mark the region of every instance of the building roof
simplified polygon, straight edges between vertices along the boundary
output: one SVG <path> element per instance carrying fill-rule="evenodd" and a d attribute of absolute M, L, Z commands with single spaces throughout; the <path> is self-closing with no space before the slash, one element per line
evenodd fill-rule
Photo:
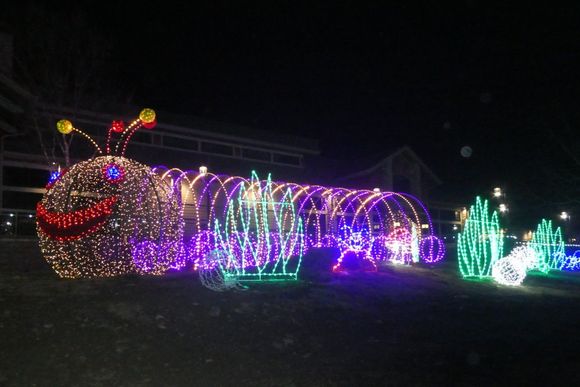
<path fill-rule="evenodd" d="M 424 172 L 431 177 L 436 184 L 440 184 L 443 182 L 440 179 L 422 160 L 409 146 L 405 145 L 397 148 L 387 153 L 383 152 L 360 160 L 350 161 L 339 170 L 342 172 L 340 176 L 335 176 L 335 180 L 346 180 L 370 174 L 383 166 L 384 164 L 400 155 L 405 154 L 416 161 Z"/>

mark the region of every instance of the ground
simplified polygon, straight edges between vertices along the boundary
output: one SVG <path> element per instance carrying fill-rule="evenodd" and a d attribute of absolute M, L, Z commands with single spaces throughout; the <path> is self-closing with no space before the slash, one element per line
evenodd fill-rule
<path fill-rule="evenodd" d="M 489 282 L 472 282 L 459 279 L 452 252 L 444 264 L 432 267 L 385 267 L 380 273 L 330 275 L 314 280 L 302 280 L 295 283 L 250 285 L 249 290 L 218 293 L 203 289 L 195 273 L 181 273 L 158 277 L 130 277 L 94 280 L 60 280 L 43 261 L 34 242 L 0 242 L 0 385 L 81 386 L 321 386 L 426 385 L 578 385 L 580 358 L 580 274 L 564 273 L 549 277 L 529 276 L 522 288 L 499 287 Z"/>

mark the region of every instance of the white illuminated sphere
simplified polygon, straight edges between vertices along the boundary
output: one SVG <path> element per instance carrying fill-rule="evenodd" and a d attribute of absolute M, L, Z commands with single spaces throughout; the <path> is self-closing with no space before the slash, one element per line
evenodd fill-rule
<path fill-rule="evenodd" d="M 495 281 L 501 285 L 514 286 L 520 286 L 524 279 L 525 279 L 527 270 L 525 262 L 521 261 L 520 259 L 514 258 L 511 255 L 498 260 L 492 267 L 492 275 Z"/>
<path fill-rule="evenodd" d="M 518 246 L 511 251 L 509 255 L 512 259 L 519 260 L 524 264 L 527 270 L 535 269 L 538 265 L 538 260 L 537 255 L 534 249 L 528 246 Z"/>

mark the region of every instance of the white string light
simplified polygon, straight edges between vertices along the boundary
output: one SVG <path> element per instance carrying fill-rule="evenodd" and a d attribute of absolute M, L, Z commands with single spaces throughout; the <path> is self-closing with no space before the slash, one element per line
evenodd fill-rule
<path fill-rule="evenodd" d="M 234 276 L 225 276 L 225 275 L 221 268 L 225 265 L 228 259 L 227 255 L 225 252 L 216 249 L 209 252 L 204 259 L 204 263 L 199 266 L 199 277 L 203 286 L 213 291 L 220 292 L 236 288 L 243 288 Z"/>

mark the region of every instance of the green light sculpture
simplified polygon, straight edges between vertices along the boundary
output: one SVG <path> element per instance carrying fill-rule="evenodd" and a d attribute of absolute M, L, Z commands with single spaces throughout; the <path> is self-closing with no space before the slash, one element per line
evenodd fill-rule
<path fill-rule="evenodd" d="M 492 276 L 492 267 L 495 262 L 503 256 L 503 233 L 499 224 L 498 214 L 494 211 L 490 217 L 488 207 L 488 201 L 477 197 L 475 205 L 471 206 L 469 213 L 463 232 L 458 234 L 458 259 L 460 272 L 463 277 L 487 278 Z"/>
<path fill-rule="evenodd" d="M 564 244 L 560 227 L 558 227 L 554 232 L 552 228 L 552 223 L 550 220 L 542 219 L 537 228 L 530 243 L 530 247 L 533 248 L 536 253 L 537 260 L 536 269 L 544 273 L 548 273 L 551 270 L 561 270 L 565 262 Z"/>
<path fill-rule="evenodd" d="M 270 174 L 266 182 L 261 182 L 253 170 L 250 182 L 240 187 L 237 198 L 230 198 L 227 204 L 223 226 L 216 220 L 215 233 L 218 245 L 225 257 L 219 264 L 226 280 L 233 279 L 240 281 L 267 281 L 296 280 L 299 271 L 304 248 L 303 221 L 298 215 L 289 189 L 285 191 L 274 190 Z"/>

